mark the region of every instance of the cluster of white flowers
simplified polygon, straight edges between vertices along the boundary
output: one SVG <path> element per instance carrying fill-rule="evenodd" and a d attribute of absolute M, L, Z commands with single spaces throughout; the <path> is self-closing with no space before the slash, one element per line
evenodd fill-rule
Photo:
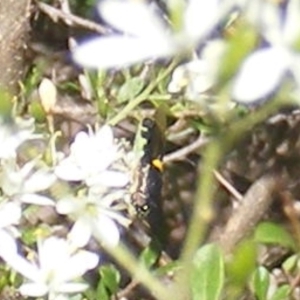
<path fill-rule="evenodd" d="M 35 139 L 46 139 L 46 137 L 35 133 L 35 127 L 32 119 L 11 118 L 8 120 L 0 119 L 0 189 L 0 257 L 13 269 L 25 277 L 19 289 L 24 296 L 41 297 L 48 295 L 49 299 L 63 299 L 65 293 L 76 293 L 84 291 L 88 286 L 80 280 L 84 273 L 96 267 L 99 262 L 99 255 L 83 249 L 87 244 L 92 236 L 101 244 L 105 244 L 111 247 L 117 245 L 120 239 L 119 225 L 128 226 L 130 221 L 122 212 L 126 207 L 126 198 L 132 179 L 125 159 L 130 157 L 122 144 L 114 139 L 112 128 L 106 125 L 94 131 L 90 128 L 77 134 L 70 146 L 69 154 L 59 159 L 53 159 L 53 165 L 49 166 L 42 160 L 42 155 L 28 161 L 20 159 L 18 150 L 23 143 Z M 181 92 L 182 84 L 187 87 L 187 97 L 194 100 L 211 89 L 218 79 L 219 66 L 222 62 L 222 56 L 229 48 L 224 40 L 210 40 L 210 35 L 220 21 L 235 8 L 244 13 L 244 18 L 259 31 L 267 46 L 258 48 L 245 59 L 231 83 L 231 95 L 234 100 L 245 103 L 253 103 L 271 94 L 283 81 L 288 73 L 294 78 L 298 94 L 300 85 L 300 54 L 293 48 L 297 43 L 300 30 L 300 2 L 296 0 L 287 1 L 284 20 L 282 17 L 282 8 L 272 1 L 253 0 L 250 4 L 242 0 L 209 0 L 167 1 L 167 5 L 172 11 L 178 5 L 183 8 L 181 19 L 175 31 L 165 25 L 161 17 L 143 1 L 119 0 L 103 0 L 97 5 L 102 17 L 116 29 L 123 32 L 106 37 L 99 37 L 79 45 L 73 49 L 73 60 L 84 67 L 104 69 L 114 67 L 119 68 L 135 63 L 158 58 L 169 58 L 175 55 L 195 51 L 200 43 L 202 47 L 201 57 L 178 67 L 173 74 L 168 87 L 170 93 Z M 20 227 L 24 222 L 24 210 L 28 205 L 49 206 L 53 207 L 57 213 L 68 217 L 72 225 L 67 238 L 48 237 L 43 239 L 37 236 L 37 251 L 31 250 L 33 259 L 29 260 L 19 253 L 16 238 L 21 236 Z M 51 197 L 50 189 L 55 183 L 77 187 L 59 198 Z"/>
<path fill-rule="evenodd" d="M 99 261 L 99 254 L 83 250 L 92 236 L 101 244 L 116 246 L 120 238 L 119 229 L 116 222 L 124 226 L 129 226 L 130 220 L 121 214 L 120 210 L 126 208 L 122 203 L 129 181 L 125 166 L 117 162 L 122 161 L 124 154 L 124 148 L 114 139 L 111 126 L 104 126 L 94 132 L 90 127 L 87 133 L 82 131 L 77 134 L 74 141 L 70 146 L 70 152 L 68 156 L 63 157 L 54 165 L 48 166 L 43 160 L 41 155 L 28 161 L 20 156 L 19 148 L 25 142 L 35 139 L 47 139 L 46 136 L 38 135 L 34 133 L 35 128 L 33 120 L 24 120 L 11 118 L 11 121 L 2 121 L 0 128 L 0 136 L 2 143 L 0 158 L 0 186 L 1 190 L 0 203 L 0 257 L 13 269 L 25 277 L 20 289 L 21 294 L 32 297 L 39 297 L 48 295 L 48 299 L 63 299 L 65 293 L 78 293 L 85 290 L 89 286 L 77 280 L 86 272 L 96 267 Z M 33 255 L 34 259 L 29 261 L 19 253 L 16 238 L 21 237 L 24 230 L 21 226 L 26 222 L 23 212 L 28 205 L 49 206 L 54 208 L 58 214 L 67 215 L 73 224 L 67 238 L 59 238 L 52 236 L 43 239 L 37 236 L 38 252 Z M 54 184 L 59 183 L 69 185 L 76 181 L 79 188 L 78 193 L 67 194 L 58 198 L 51 197 L 50 189 Z"/>
<path fill-rule="evenodd" d="M 192 100 L 203 100 L 203 95 L 218 83 L 218 73 L 222 64 L 222 56 L 226 51 L 226 39 L 222 40 L 222 49 L 211 49 L 209 37 L 214 28 L 234 11 L 239 13 L 242 19 L 249 23 L 257 32 L 267 46 L 258 45 L 258 49 L 245 58 L 230 84 L 230 98 L 238 103 L 251 104 L 270 96 L 282 83 L 288 76 L 292 76 L 296 84 L 296 91 L 299 95 L 300 77 L 299 51 L 295 50 L 295 45 L 299 42 L 300 22 L 300 5 L 298 0 L 288 0 L 285 6 L 275 1 L 216 0 L 208 1 L 190 0 L 186 1 L 167 1 L 166 3 L 170 10 L 182 10 L 182 18 L 179 30 L 173 31 L 166 27 L 161 18 L 151 10 L 146 1 L 114 0 L 105 0 L 98 3 L 98 9 L 102 17 L 115 28 L 125 33 L 121 34 L 114 34 L 107 37 L 100 37 L 84 42 L 73 50 L 73 60 L 84 67 L 105 69 L 114 67 L 118 68 L 151 59 L 166 58 L 188 51 L 194 51 L 200 44 L 210 48 L 206 53 L 186 64 L 180 66 L 175 70 L 168 89 L 170 93 L 181 91 L 182 85 L 187 87 L 186 98 Z M 209 92 L 206 99 L 212 96 Z"/>

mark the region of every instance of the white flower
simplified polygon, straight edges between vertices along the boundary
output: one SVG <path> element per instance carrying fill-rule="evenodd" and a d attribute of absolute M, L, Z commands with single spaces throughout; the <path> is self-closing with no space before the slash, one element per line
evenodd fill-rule
<path fill-rule="evenodd" d="M 103 68 L 120 67 L 153 58 L 162 58 L 171 56 L 181 52 L 187 51 L 192 48 L 211 31 L 216 24 L 220 15 L 225 13 L 227 9 L 218 6 L 218 0 L 203 1 L 195 0 L 189 0 L 186 8 L 183 14 L 182 28 L 176 33 L 171 34 L 168 29 L 164 26 L 162 21 L 151 9 L 144 1 L 116 0 L 105 0 L 99 2 L 98 7 L 100 13 L 103 18 L 114 27 L 124 32 L 127 35 L 114 35 L 107 37 L 96 38 L 85 43 L 75 48 L 73 52 L 73 57 L 76 62 L 84 67 L 97 68 Z"/>
<path fill-rule="evenodd" d="M 0 251 L 0 255 L 4 260 L 14 255 L 17 251 L 17 246 L 15 237 L 17 236 L 15 227 L 13 226 L 18 224 L 21 217 L 21 207 L 17 203 L 11 202 L 1 202 L 0 205 L 0 245 L 1 243 Z"/>
<path fill-rule="evenodd" d="M 124 195 L 124 191 L 117 191 L 119 192 L 109 194 L 100 198 L 96 195 L 92 194 L 75 197 L 70 197 L 59 200 L 56 207 L 58 213 L 67 215 L 75 221 L 75 222 L 69 234 L 69 238 L 76 247 L 82 247 L 86 245 L 92 235 L 101 243 L 111 246 L 114 246 L 118 244 L 120 235 L 119 230 L 114 220 L 125 226 L 129 224 L 128 220 L 122 216 L 112 207 L 112 203 Z"/>
<path fill-rule="evenodd" d="M 54 201 L 48 197 L 40 195 L 36 193 L 43 191 L 47 189 L 55 182 L 56 178 L 52 171 L 47 168 L 43 168 L 36 170 L 33 169 L 37 164 L 38 160 L 33 160 L 27 163 L 20 169 L 15 160 L 16 159 L 11 159 L 7 160 L 2 160 L 2 171 L 0 174 L 0 183 L 3 193 L 3 198 L 8 198 L 11 200 L 19 202 L 41 205 L 54 205 Z"/>
<path fill-rule="evenodd" d="M 0 152 L 0 158 L 8 158 L 15 157 L 17 148 L 25 141 L 31 139 L 38 137 L 38 135 L 33 135 L 34 127 L 34 119 L 32 118 L 27 120 L 19 118 L 17 118 L 14 120 L 5 121 L 1 116 L 0 118 L 0 145 L 1 143 Z"/>
<path fill-rule="evenodd" d="M 16 163 L 15 158 L 4 160 L 2 160 L 0 179 L 0 184 L 2 191 L 2 195 L 0 198 L 0 255 L 5 261 L 16 255 L 17 247 L 15 237 L 19 235 L 19 233 L 13 225 L 18 225 L 22 215 L 21 203 L 29 203 L 41 205 L 54 205 L 54 201 L 45 196 L 37 195 L 36 192 L 46 189 L 51 185 L 52 185 L 56 177 L 47 171 L 41 170 L 34 172 L 32 172 L 37 161 L 32 161 L 26 164 L 20 169 Z"/>
<path fill-rule="evenodd" d="M 242 65 L 234 81 L 232 94 L 235 101 L 243 103 L 251 103 L 270 95 L 280 84 L 290 71 L 299 88 L 300 86 L 300 55 L 292 48 L 298 37 L 300 32 L 300 4 L 298 0 L 289 0 L 287 8 L 284 22 L 282 22 L 280 7 L 268 1 L 260 3 L 259 7 L 255 7 L 249 14 L 252 20 L 261 26 L 262 33 L 271 46 L 256 51 L 247 58 Z M 262 16 L 259 21 L 255 21 L 255 16 Z"/>
<path fill-rule="evenodd" d="M 89 186 L 96 186 L 121 187 L 125 186 L 128 182 L 128 176 L 124 173 L 108 169 L 116 160 L 120 158 L 119 149 L 118 145 L 114 141 L 113 133 L 111 127 L 107 126 L 104 126 L 95 133 L 91 132 L 88 133 L 80 132 L 76 135 L 75 140 L 71 145 L 70 150 L 70 155 L 59 163 L 55 170 L 56 175 L 61 179 L 68 181 L 84 181 Z"/>
<path fill-rule="evenodd" d="M 168 92 L 172 93 L 176 93 L 180 92 L 185 88 L 185 96 L 188 100 L 197 101 L 201 100 L 201 98 L 205 98 L 205 92 L 206 94 L 206 99 L 208 90 L 212 88 L 216 81 L 218 73 L 221 58 L 226 48 L 226 44 L 221 40 L 212 40 L 206 45 L 201 54 L 201 59 L 195 59 L 187 63 L 179 65 L 173 72 L 171 80 L 168 86 Z"/>
<path fill-rule="evenodd" d="M 96 267 L 100 258 L 95 254 L 91 252 L 83 250 L 73 251 L 66 240 L 54 237 L 51 237 L 38 243 L 38 262 L 34 263 L 30 262 L 15 252 L 12 256 L 8 257 L 5 261 L 10 267 L 24 276 L 24 277 L 30 281 L 23 283 L 20 287 L 20 293 L 25 296 L 34 297 L 42 297 L 48 294 L 48 300 L 61 299 L 62 294 L 74 293 L 78 293 L 87 289 L 88 285 L 74 280 L 79 278 L 87 271 Z"/>

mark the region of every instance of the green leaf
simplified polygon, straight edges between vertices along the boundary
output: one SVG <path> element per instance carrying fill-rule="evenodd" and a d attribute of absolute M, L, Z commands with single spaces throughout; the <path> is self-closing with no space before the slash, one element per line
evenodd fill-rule
<path fill-rule="evenodd" d="M 149 268 L 150 267 L 154 265 L 157 260 L 160 253 L 155 247 L 151 247 L 151 245 L 147 247 L 142 251 L 142 252 L 140 256 L 140 260 L 145 266 Z"/>
<path fill-rule="evenodd" d="M 12 110 L 13 106 L 13 97 L 3 89 L 1 87 L 0 89 L 0 114 L 2 118 L 9 118 L 11 115 Z"/>
<path fill-rule="evenodd" d="M 253 277 L 253 284 L 254 292 L 258 299 L 259 300 L 263 300 L 267 299 L 267 295 L 269 287 L 270 281 L 270 277 L 269 273 L 267 269 L 261 266 L 255 270 Z"/>
<path fill-rule="evenodd" d="M 106 300 L 110 300 L 110 294 L 106 288 L 105 284 L 100 280 L 98 285 L 97 288 L 96 295 L 96 299 Z"/>
<path fill-rule="evenodd" d="M 144 80 L 138 77 L 133 77 L 135 78 L 130 78 L 125 81 L 125 82 L 121 87 L 118 94 L 118 102 L 121 103 L 125 102 L 131 99 L 132 99 L 141 92 L 144 86 Z"/>
<path fill-rule="evenodd" d="M 102 297 L 105 297 L 105 294 L 109 294 L 111 295 L 115 293 L 118 289 L 120 281 L 120 274 L 113 265 L 103 265 L 99 270 L 99 271 L 101 278 L 99 284 L 97 288 L 97 299 L 106 299 Z M 101 297 L 100 296 L 101 293 Z"/>
<path fill-rule="evenodd" d="M 196 254 L 193 262 L 194 268 L 192 274 L 192 291 L 193 299 L 210 300 L 216 300 L 220 298 L 220 297 L 224 282 L 224 262 L 223 257 L 219 248 L 216 245 L 210 244 L 202 247 L 198 250 Z"/>
<path fill-rule="evenodd" d="M 297 268 L 299 260 L 299 255 L 297 254 L 295 254 L 289 257 L 283 262 L 282 266 L 286 273 L 290 273 L 294 272 Z"/>
<path fill-rule="evenodd" d="M 45 62 L 39 61 L 35 67 L 34 66 L 28 75 L 27 75 L 23 85 L 22 88 L 24 94 L 26 99 L 33 92 L 41 81 L 43 74 L 43 69 L 45 69 Z"/>
<path fill-rule="evenodd" d="M 268 222 L 263 222 L 258 225 L 255 231 L 255 240 L 260 243 L 269 244 L 276 244 L 280 245 L 284 247 L 295 249 L 296 247 L 293 239 L 291 235 L 280 225 L 274 223 Z"/>
<path fill-rule="evenodd" d="M 226 265 L 227 269 L 228 276 L 232 284 L 234 285 L 236 289 L 243 289 L 249 277 L 253 272 L 255 268 L 256 264 L 256 245 L 253 240 L 246 240 L 239 244 L 236 248 L 233 254 L 232 253 L 232 258 L 230 262 Z"/>
<path fill-rule="evenodd" d="M 29 106 L 29 112 L 32 117 L 39 123 L 41 123 L 45 122 L 46 118 L 46 115 L 44 111 L 40 102 L 41 101 L 35 100 L 31 102 Z"/>
<path fill-rule="evenodd" d="M 289 285 L 282 285 L 277 289 L 273 295 L 270 300 L 285 300 L 290 299 L 290 295 L 291 289 Z"/>

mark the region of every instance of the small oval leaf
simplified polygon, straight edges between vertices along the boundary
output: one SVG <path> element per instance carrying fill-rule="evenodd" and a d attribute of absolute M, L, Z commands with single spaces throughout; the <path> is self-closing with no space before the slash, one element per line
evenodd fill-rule
<path fill-rule="evenodd" d="M 293 239 L 291 235 L 280 225 L 274 223 L 268 222 L 263 222 L 258 225 L 255 231 L 255 241 L 260 243 L 269 244 L 276 244 L 280 245 L 284 247 L 295 249 L 295 244 Z"/>
<path fill-rule="evenodd" d="M 224 262 L 222 254 L 220 250 L 217 246 L 212 244 L 208 244 L 198 250 L 196 254 L 193 262 L 194 268 L 192 275 L 192 291 L 193 299 L 210 300 L 216 300 L 220 298 L 220 297 L 224 282 Z"/>
<path fill-rule="evenodd" d="M 290 295 L 291 289 L 289 285 L 283 285 L 278 288 L 270 299 L 271 300 L 285 300 L 290 299 Z"/>
<path fill-rule="evenodd" d="M 99 270 L 100 275 L 101 277 L 100 284 L 98 287 L 99 293 L 105 286 L 105 290 L 110 292 L 110 294 L 114 294 L 117 290 L 120 282 L 120 274 L 116 268 L 114 266 L 110 265 L 103 265 Z M 103 284 L 103 288 L 102 286 Z"/>
<path fill-rule="evenodd" d="M 253 277 L 253 283 L 254 293 L 257 297 L 258 300 L 263 300 L 267 299 L 267 295 L 269 287 L 270 280 L 270 276 L 268 270 L 265 268 L 261 266 L 255 270 Z"/>
<path fill-rule="evenodd" d="M 118 94 L 118 102 L 121 103 L 125 102 L 133 98 L 141 92 L 144 86 L 144 80 L 138 77 L 134 77 L 134 78 L 127 79 L 126 81 L 121 87 Z"/>

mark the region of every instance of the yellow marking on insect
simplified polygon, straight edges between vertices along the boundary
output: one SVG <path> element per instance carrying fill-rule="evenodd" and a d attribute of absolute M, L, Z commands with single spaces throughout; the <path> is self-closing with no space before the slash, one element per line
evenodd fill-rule
<path fill-rule="evenodd" d="M 152 166 L 159 170 L 161 172 L 163 172 L 164 167 L 163 166 L 163 162 L 159 159 L 153 159 L 152 162 Z"/>

